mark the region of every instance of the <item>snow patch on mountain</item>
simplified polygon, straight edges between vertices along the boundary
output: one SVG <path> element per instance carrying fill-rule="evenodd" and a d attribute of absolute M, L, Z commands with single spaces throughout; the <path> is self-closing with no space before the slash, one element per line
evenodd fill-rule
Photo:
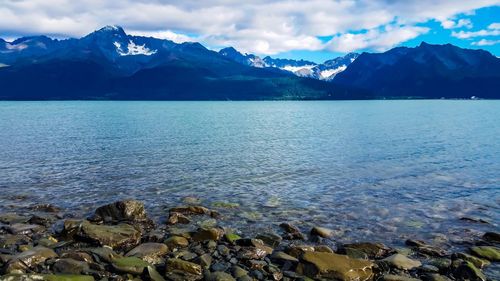
<path fill-rule="evenodd" d="M 139 45 L 135 44 L 132 40 L 129 40 L 126 53 L 123 49 L 121 45 L 118 41 L 113 43 L 116 48 L 118 53 L 122 56 L 137 55 L 144 55 L 149 56 L 154 54 L 158 51 L 156 50 L 152 50 L 146 47 L 145 44 L 141 45 Z"/>
<path fill-rule="evenodd" d="M 347 67 L 346 65 L 342 65 L 334 69 L 329 69 L 321 71 L 320 74 L 319 79 L 322 80 L 329 80 L 339 73 L 345 70 Z"/>
<path fill-rule="evenodd" d="M 309 70 L 310 70 L 317 65 L 313 65 L 295 66 L 287 65 L 281 68 L 281 69 L 292 72 L 295 72 L 293 73 L 300 71 L 304 69 Z"/>

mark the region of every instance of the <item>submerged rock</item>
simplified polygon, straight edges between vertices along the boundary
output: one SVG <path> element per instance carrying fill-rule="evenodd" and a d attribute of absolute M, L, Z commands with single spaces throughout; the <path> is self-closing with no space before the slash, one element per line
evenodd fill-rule
<path fill-rule="evenodd" d="M 381 243 L 380 243 L 361 242 L 363 243 L 357 243 L 347 244 L 343 245 L 343 249 L 340 250 L 344 253 L 348 253 L 346 249 L 354 249 L 359 251 L 367 255 L 369 258 L 374 259 L 378 259 L 388 255 L 387 254 L 392 250 L 390 248 L 385 245 Z"/>
<path fill-rule="evenodd" d="M 141 232 L 129 224 L 107 225 L 96 225 L 84 220 L 83 221 L 67 220 L 64 224 L 64 233 L 68 236 L 74 236 L 74 238 L 78 240 L 95 242 L 102 246 L 106 245 L 112 248 L 117 248 L 133 246 L 137 245 L 139 243 L 141 236 Z"/>
<path fill-rule="evenodd" d="M 316 226 L 311 229 L 311 235 L 316 235 L 325 238 L 329 238 L 333 236 L 333 230 L 326 228 L 322 227 L 318 227 Z"/>
<path fill-rule="evenodd" d="M 476 246 L 478 247 L 474 247 L 470 248 L 471 253 L 478 257 L 486 259 L 492 261 L 500 261 L 500 248 L 495 247 L 491 246 Z"/>
<path fill-rule="evenodd" d="M 422 265 L 420 261 L 411 259 L 401 254 L 395 254 L 393 255 L 381 260 L 386 262 L 392 266 L 399 269 L 408 270 L 418 267 Z"/>
<path fill-rule="evenodd" d="M 373 277 L 372 267 L 375 265 L 370 261 L 352 259 L 346 256 L 332 253 L 316 252 L 305 252 L 301 258 L 301 262 L 296 270 L 300 274 L 304 274 L 313 278 L 330 278 L 345 281 L 360 281 L 371 280 Z"/>
<path fill-rule="evenodd" d="M 496 243 L 500 243 L 500 233 L 494 232 L 487 232 L 483 235 L 483 239 L 490 242 Z"/>
<path fill-rule="evenodd" d="M 483 273 L 470 262 L 466 261 L 460 261 L 458 260 L 454 262 L 453 276 L 459 280 L 481 281 L 486 281 L 487 279 Z"/>

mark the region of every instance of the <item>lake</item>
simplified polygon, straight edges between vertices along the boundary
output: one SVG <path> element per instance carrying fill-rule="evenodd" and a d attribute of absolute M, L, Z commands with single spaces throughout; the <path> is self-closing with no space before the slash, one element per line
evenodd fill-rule
<path fill-rule="evenodd" d="M 88 214 L 99 205 L 126 198 L 135 198 L 145 202 L 149 213 L 161 220 L 167 213 L 168 208 L 181 204 L 186 197 L 198 197 L 203 205 L 217 207 L 226 217 L 221 224 L 253 233 L 289 220 L 305 230 L 315 224 L 335 229 L 338 241 L 373 240 L 399 246 L 407 238 L 417 238 L 452 244 L 479 237 L 485 230 L 498 230 L 500 211 L 500 101 L 413 100 L 409 101 L 207 102 L 125 102 L 118 101 L 0 102 L 0 211 L 9 211 L 37 203 L 51 203 L 76 213 Z M 460 219 L 464 217 L 485 220 L 488 224 Z M 222 208 L 223 203 L 239 204 L 238 208 Z"/>

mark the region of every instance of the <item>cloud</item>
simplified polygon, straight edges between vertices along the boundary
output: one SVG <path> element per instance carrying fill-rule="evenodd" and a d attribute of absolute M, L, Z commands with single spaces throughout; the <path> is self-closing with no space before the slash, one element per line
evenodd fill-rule
<path fill-rule="evenodd" d="M 245 51 L 261 54 L 273 54 L 292 50 L 351 49 L 339 43 L 344 41 L 353 40 L 356 47 L 381 49 L 398 44 L 424 31 L 419 24 L 435 19 L 447 26 L 467 27 L 471 25 L 467 20 L 455 20 L 459 14 L 472 14 L 475 9 L 500 4 L 499 0 L 454 1 L 444 0 L 310 0 L 306 1 L 294 0 L 258 0 L 248 1 L 226 0 L 185 0 L 181 1 L 167 0 L 127 0 L 113 1 L 91 0 L 0 0 L 0 34 L 13 36 L 44 34 L 60 37 L 68 36 L 79 37 L 106 25 L 113 24 L 119 25 L 136 34 L 166 38 L 179 42 L 197 40 L 212 48 L 233 45 Z M 323 36 L 332 36 L 342 47 L 334 47 L 319 40 Z M 383 38 L 375 39 L 373 34 Z"/>
<path fill-rule="evenodd" d="M 406 41 L 414 38 L 429 31 L 429 28 L 414 26 L 388 26 L 383 30 L 374 29 L 363 33 L 354 34 L 352 33 L 348 33 L 337 36 L 331 39 L 328 43 L 328 49 L 339 52 L 349 52 L 364 49 L 373 49 L 379 51 L 384 51 Z"/>
<path fill-rule="evenodd" d="M 194 42 L 199 41 L 200 38 L 190 36 L 179 33 L 174 32 L 170 30 L 157 31 L 139 30 L 126 30 L 127 34 L 138 36 L 152 37 L 160 39 L 165 39 L 170 40 L 176 43 L 190 42 Z"/>
<path fill-rule="evenodd" d="M 452 36 L 461 39 L 468 39 L 476 37 L 496 36 L 500 36 L 500 23 L 493 23 L 489 25 L 487 29 L 482 29 L 484 30 L 465 32 L 467 31 L 452 32 Z"/>
<path fill-rule="evenodd" d="M 490 46 L 498 44 L 500 44 L 500 40 L 493 40 L 481 39 L 481 40 L 474 42 L 471 43 L 471 45 L 478 46 Z"/>
<path fill-rule="evenodd" d="M 445 29 L 452 29 L 464 27 L 469 29 L 473 27 L 473 25 L 470 19 L 459 19 L 458 21 L 452 20 L 446 20 L 441 22 L 441 26 Z"/>

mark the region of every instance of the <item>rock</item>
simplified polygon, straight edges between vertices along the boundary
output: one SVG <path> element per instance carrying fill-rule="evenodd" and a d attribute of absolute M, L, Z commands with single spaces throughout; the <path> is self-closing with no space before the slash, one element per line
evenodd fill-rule
<path fill-rule="evenodd" d="M 41 238 L 37 241 L 37 245 L 43 246 L 45 247 L 49 247 L 49 248 L 57 244 L 59 242 L 54 237 L 50 236 Z"/>
<path fill-rule="evenodd" d="M 412 278 L 410 277 L 397 275 L 389 274 L 384 274 L 382 278 L 383 281 L 420 281 L 421 279 Z"/>
<path fill-rule="evenodd" d="M 422 280 L 427 281 L 449 281 L 451 280 L 447 277 L 439 274 L 424 274 L 421 276 Z"/>
<path fill-rule="evenodd" d="M 96 225 L 84 220 L 83 221 L 67 220 L 64 224 L 64 233 L 68 236 L 74 236 L 76 240 L 87 241 L 92 241 L 97 243 L 102 246 L 106 245 L 115 248 L 123 248 L 137 245 L 139 243 L 141 236 L 141 232 L 129 224 L 107 225 Z"/>
<path fill-rule="evenodd" d="M 314 252 L 315 250 L 314 246 L 304 245 L 293 245 L 286 249 L 287 254 L 288 254 L 297 258 L 299 258 L 303 253 L 308 252 Z"/>
<path fill-rule="evenodd" d="M 205 280 L 208 281 L 236 281 L 230 274 L 223 272 L 217 271 L 219 272 L 209 272 L 205 274 Z"/>
<path fill-rule="evenodd" d="M 421 262 L 416 260 L 413 260 L 403 255 L 399 254 L 395 254 L 393 255 L 381 260 L 386 262 L 392 266 L 399 269 L 408 270 L 421 266 Z"/>
<path fill-rule="evenodd" d="M 260 248 L 252 247 L 243 247 L 238 251 L 237 256 L 240 259 L 248 260 L 253 259 L 257 260 L 258 259 L 262 259 L 268 255 L 267 251 Z"/>
<path fill-rule="evenodd" d="M 187 247 L 189 245 L 189 241 L 185 238 L 180 236 L 172 236 L 165 240 L 165 244 L 170 248 L 172 249 L 179 248 Z"/>
<path fill-rule="evenodd" d="M 8 234 L 0 236 L 0 248 L 4 248 L 4 249 L 16 247 L 18 245 L 31 243 L 32 242 L 31 238 L 25 235 L 17 235 Z"/>
<path fill-rule="evenodd" d="M 39 205 L 31 206 L 30 209 L 32 210 L 44 212 L 51 213 L 56 213 L 61 211 L 61 208 L 58 207 L 51 204 L 37 204 Z"/>
<path fill-rule="evenodd" d="M 67 251 L 69 252 L 64 252 L 59 256 L 62 258 L 68 259 L 72 259 L 78 261 L 82 261 L 88 263 L 93 261 L 92 256 L 89 254 L 83 251 Z"/>
<path fill-rule="evenodd" d="M 433 265 L 429 264 L 425 264 L 420 267 L 417 269 L 421 272 L 430 273 L 437 273 L 439 272 L 439 268 Z"/>
<path fill-rule="evenodd" d="M 317 252 L 322 252 L 335 253 L 329 246 L 323 245 L 316 245 L 318 246 L 314 246 L 314 251 Z"/>
<path fill-rule="evenodd" d="M 297 273 L 306 275 L 313 278 L 327 278 L 336 279 L 344 281 L 360 281 L 371 280 L 373 277 L 372 267 L 375 265 L 371 262 L 363 260 L 351 259 L 349 257 L 332 253 L 316 252 L 305 252 L 301 258 L 302 262 L 297 269 Z"/>
<path fill-rule="evenodd" d="M 224 236 L 226 240 L 232 244 L 234 244 L 236 240 L 241 239 L 241 236 L 238 235 L 233 233 L 226 233 Z"/>
<path fill-rule="evenodd" d="M 485 281 L 487 280 L 484 274 L 470 262 L 456 260 L 460 263 L 458 265 L 454 265 L 453 276 L 459 280 L 481 281 Z"/>
<path fill-rule="evenodd" d="M 260 239 L 261 240 L 267 245 L 274 248 L 278 247 L 282 241 L 282 237 L 277 234 L 273 233 L 264 233 L 256 236 L 256 239 Z"/>
<path fill-rule="evenodd" d="M 311 229 L 311 235 L 316 235 L 325 238 L 329 238 L 333 236 L 334 232 L 333 230 L 326 228 L 322 227 L 318 227 L 316 226 Z"/>
<path fill-rule="evenodd" d="M 200 264 L 200 265 L 203 269 L 210 268 L 210 267 L 212 263 L 213 259 L 210 254 L 204 254 L 200 256 L 195 260 L 196 262 L 196 263 Z"/>
<path fill-rule="evenodd" d="M 119 258 L 112 261 L 112 264 L 113 268 L 119 272 L 134 274 L 141 274 L 144 270 L 146 268 L 151 265 L 147 262 L 137 257 L 122 257 L 124 258 Z"/>
<path fill-rule="evenodd" d="M 450 259 L 446 258 L 432 258 L 434 259 L 430 259 L 428 263 L 432 265 L 437 267 L 440 271 L 441 272 L 446 272 L 451 265 L 452 261 Z"/>
<path fill-rule="evenodd" d="M 288 240 L 305 240 L 305 237 L 300 231 L 297 227 L 289 223 L 283 223 L 281 224 L 280 225 L 280 229 L 281 228 L 286 232 L 284 236 L 283 237 Z"/>
<path fill-rule="evenodd" d="M 64 274 L 60 275 L 50 274 L 26 274 L 24 275 L 10 275 L 0 276 L 0 281 L 31 281 L 35 280 L 44 281 L 94 281 L 94 278 L 92 276 L 84 275 L 70 275 Z"/>
<path fill-rule="evenodd" d="M 18 254 L 12 257 L 12 258 L 8 263 L 6 267 L 6 273 L 21 273 L 27 268 L 31 268 L 39 264 L 44 263 L 47 259 L 54 258 L 58 256 L 54 251 L 48 248 L 41 246 L 37 246 L 33 248 L 24 252 Z"/>
<path fill-rule="evenodd" d="M 126 256 L 128 257 L 132 256 L 140 258 L 145 261 L 151 264 L 157 264 L 161 263 L 162 259 L 161 257 L 165 255 L 168 251 L 167 245 L 160 243 L 144 243 L 136 247 L 127 253 Z"/>
<path fill-rule="evenodd" d="M 190 219 L 181 213 L 175 212 L 171 212 L 168 219 L 167 224 L 173 225 L 179 223 L 184 224 L 188 224 L 192 221 Z"/>
<path fill-rule="evenodd" d="M 470 248 L 471 253 L 476 256 L 482 258 L 486 259 L 490 261 L 500 261 L 500 248 L 495 247 L 491 246 L 478 246 Z"/>
<path fill-rule="evenodd" d="M 362 251 L 357 249 L 349 248 L 341 248 L 343 249 L 339 252 L 346 255 L 350 257 L 351 258 L 358 259 L 362 259 L 366 260 L 369 259 L 368 255 Z"/>
<path fill-rule="evenodd" d="M 133 200 L 126 200 L 122 201 L 119 201 L 109 204 L 100 207 L 96 209 L 95 213 L 95 217 L 100 219 L 106 222 L 127 221 L 138 222 L 149 220 L 146 213 L 143 203 L 139 201 Z"/>
<path fill-rule="evenodd" d="M 8 232 L 15 235 L 19 234 L 23 234 L 25 235 L 40 232 L 44 230 L 44 227 L 40 225 L 34 224 L 15 223 L 4 227 Z"/>
<path fill-rule="evenodd" d="M 26 223 L 29 219 L 30 218 L 26 216 L 22 216 L 16 213 L 2 213 L 4 214 L 0 214 L 0 223 L 7 224 L 22 223 Z"/>
<path fill-rule="evenodd" d="M 158 272 L 154 267 L 150 266 L 148 266 L 146 270 L 143 274 L 146 273 L 147 277 L 148 278 L 140 278 L 143 280 L 145 279 L 153 281 L 165 281 L 165 280 Z"/>
<path fill-rule="evenodd" d="M 230 268 L 231 265 L 229 263 L 221 262 L 216 262 L 218 263 L 214 263 L 211 267 L 211 270 L 214 271 L 225 271 Z"/>
<path fill-rule="evenodd" d="M 496 243 L 500 243 L 500 233 L 494 232 L 487 232 L 483 235 L 483 239 L 490 242 Z"/>
<path fill-rule="evenodd" d="M 209 228 L 207 229 L 199 229 L 193 236 L 193 240 L 196 241 L 202 241 L 211 240 L 216 241 L 220 240 L 223 236 L 225 232 L 221 229 L 217 228 Z"/>
<path fill-rule="evenodd" d="M 463 217 L 461 218 L 460 219 L 460 220 L 465 221 L 476 223 L 490 224 L 489 222 L 483 219 L 479 218 Z"/>
<path fill-rule="evenodd" d="M 239 266 L 233 266 L 232 269 L 232 273 L 234 277 L 238 278 L 249 275 L 248 274 L 248 271 L 245 270 Z"/>
<path fill-rule="evenodd" d="M 212 218 L 211 219 L 207 219 L 202 221 L 197 222 L 197 224 L 200 228 L 204 229 L 208 229 L 216 227 L 218 221 Z"/>
<path fill-rule="evenodd" d="M 342 254 L 343 253 L 347 253 L 347 249 L 346 251 L 345 248 L 355 249 L 364 253 L 369 257 L 367 258 L 375 259 L 379 259 L 386 256 L 391 250 L 390 248 L 385 245 L 381 243 L 380 243 L 361 242 L 363 243 L 357 243 L 347 244 L 343 245 L 343 249 L 341 249 Z"/>
<path fill-rule="evenodd" d="M 85 251 L 95 255 L 104 261 L 108 263 L 110 263 L 114 260 L 118 258 L 121 258 L 122 256 L 114 252 L 111 248 L 107 247 L 102 247 L 100 248 L 92 248 L 84 249 Z"/>
<path fill-rule="evenodd" d="M 186 215 L 212 215 L 212 211 L 209 209 L 205 207 L 201 206 L 182 206 L 178 207 L 172 208 L 168 211 L 171 213 L 173 212 L 180 213 Z"/>
<path fill-rule="evenodd" d="M 281 264 L 287 262 L 297 263 L 299 261 L 297 258 L 280 251 L 276 251 L 272 254 L 271 259 L 275 261 L 276 261 Z"/>
<path fill-rule="evenodd" d="M 89 266 L 86 262 L 80 261 L 75 260 L 70 258 L 62 258 L 64 259 L 59 259 L 55 262 L 53 266 L 53 270 L 58 273 L 71 274 L 80 274 L 85 273 L 89 271 Z"/>
<path fill-rule="evenodd" d="M 490 262 L 486 260 L 464 253 L 456 253 L 452 255 L 452 259 L 460 259 L 473 263 L 476 267 L 481 268 L 490 265 Z"/>
<path fill-rule="evenodd" d="M 212 206 L 216 208 L 221 208 L 232 209 L 239 208 L 240 205 L 238 203 L 224 202 L 216 202 L 212 203 Z"/>
<path fill-rule="evenodd" d="M 166 265 L 166 270 L 167 272 L 171 272 L 176 270 L 187 273 L 197 275 L 201 275 L 202 273 L 202 269 L 200 265 L 190 262 L 189 262 L 179 259 L 171 258 L 173 259 L 168 259 Z"/>
<path fill-rule="evenodd" d="M 431 256 L 435 256 L 442 257 L 446 256 L 446 252 L 443 250 L 437 247 L 429 245 L 423 241 L 417 240 L 408 239 L 407 241 L 406 239 L 406 245 L 413 247 L 414 249 L 415 250 L 422 254 Z"/>

